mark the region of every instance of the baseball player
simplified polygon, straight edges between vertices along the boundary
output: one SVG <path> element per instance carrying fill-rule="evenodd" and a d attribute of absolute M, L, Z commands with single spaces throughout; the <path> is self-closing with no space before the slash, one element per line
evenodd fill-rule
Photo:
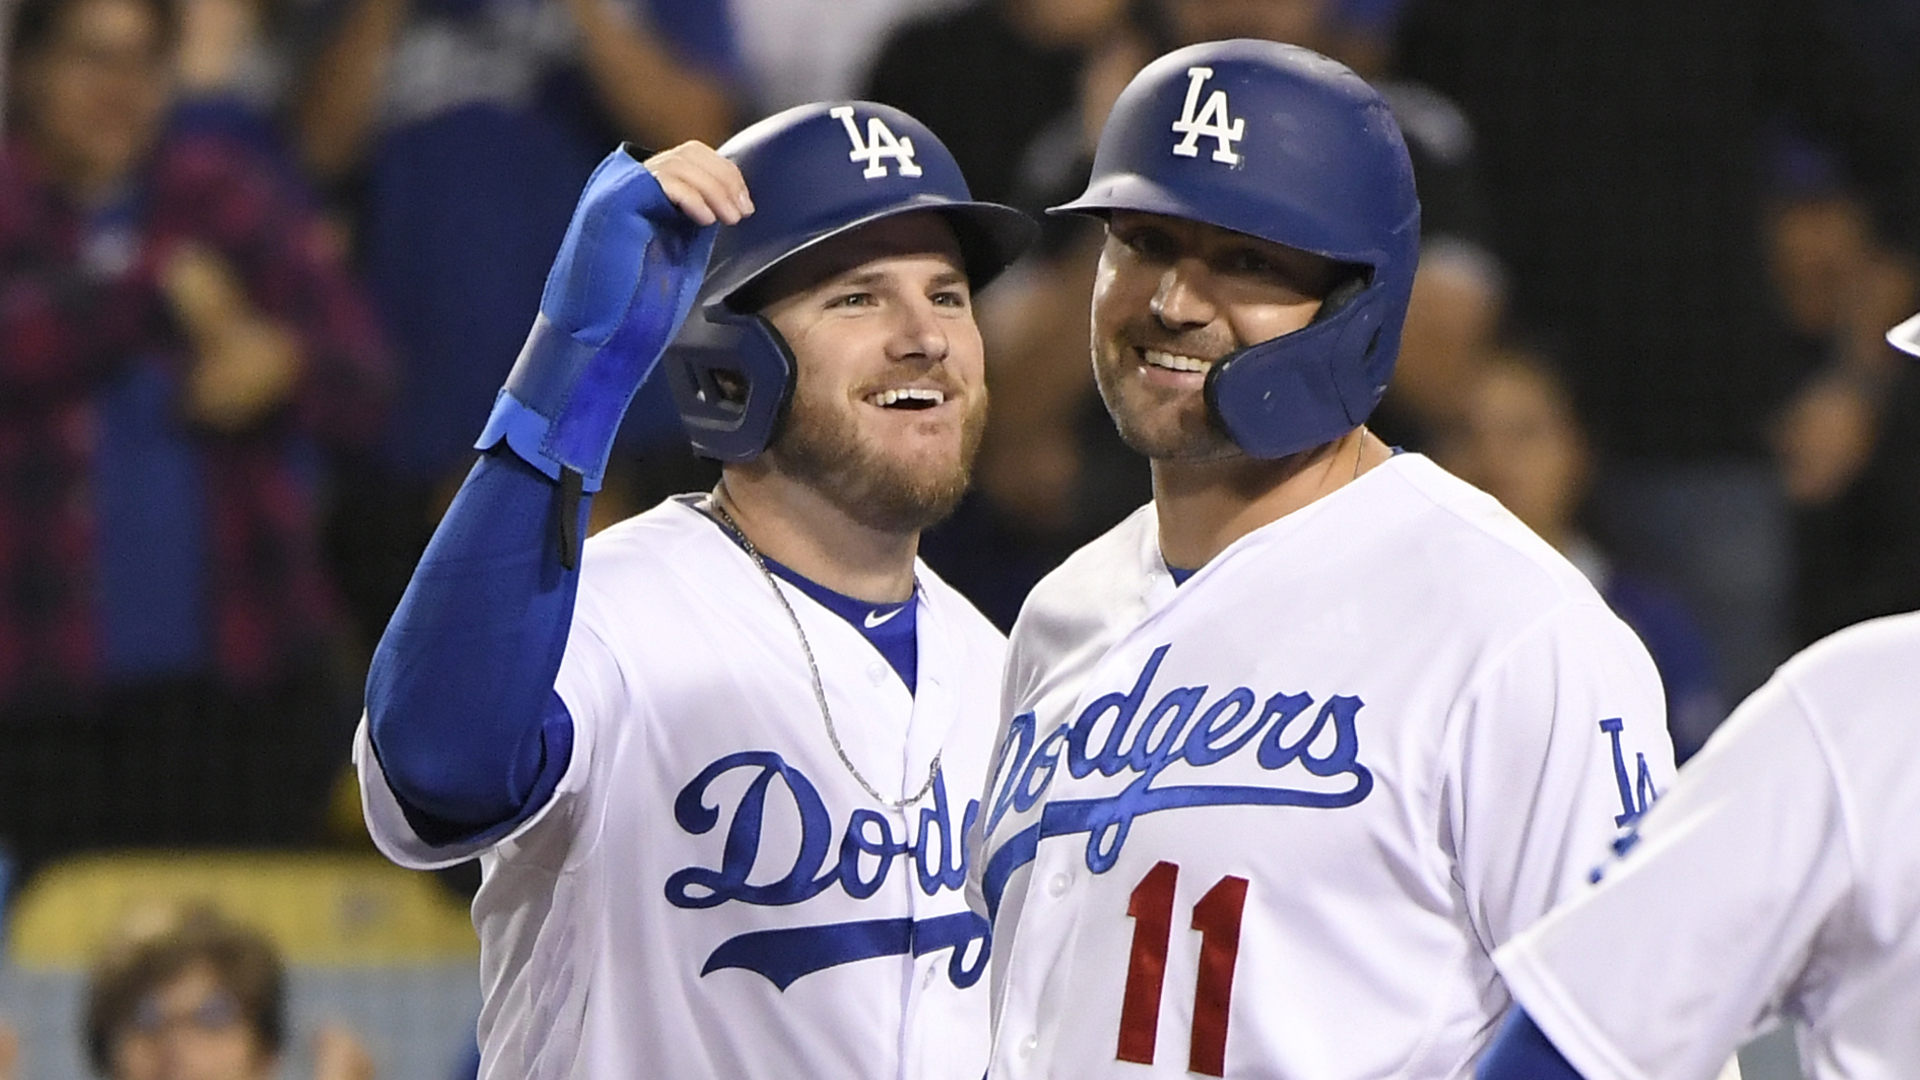
<path fill-rule="evenodd" d="M 1005 728 L 984 802 L 979 898 L 995 920 L 993 1077 L 1445 1078 L 1467 1076 L 1509 1000 L 1490 953 L 1570 891 L 1671 778 L 1661 688 L 1647 652 L 1573 567 L 1494 502 L 1415 453 L 1396 454 L 1363 427 L 1390 374 L 1413 277 L 1420 217 L 1405 146 L 1385 103 L 1348 69 L 1302 48 L 1244 39 L 1182 48 L 1148 65 L 1118 99 L 1101 138 L 1087 192 L 1061 209 L 1107 219 L 1092 309 L 1092 353 L 1101 391 L 1123 437 L 1152 459 L 1154 502 L 1071 558 L 1031 594 L 1011 636 Z"/>
<path fill-rule="evenodd" d="M 1599 885 L 1503 947 L 1495 958 L 1518 1003 L 1478 1073 L 1485 1080 L 1702 1079 L 1769 1019 L 1797 1020 L 1802 1068 L 1816 1080 L 1905 1080 L 1920 1075 L 1920 848 L 1910 830 L 1920 815 L 1920 788 L 1911 777 L 1920 756 L 1920 729 L 1911 716 L 1920 688 L 1920 612 L 1866 621 L 1820 641 L 1790 660 L 1730 717 L 1654 811 L 1638 822 Z M 1919 314 L 1887 334 L 1894 346 L 1920 356 Z"/>
<path fill-rule="evenodd" d="M 798 107 L 748 127 L 717 151 L 690 143 L 639 162 L 620 150 L 591 177 L 548 280 L 537 320 L 478 444 L 485 452 L 451 507 L 377 650 L 356 756 L 371 833 L 402 866 L 432 868 L 479 856 L 484 878 L 472 908 L 482 947 L 481 1076 L 492 1078 L 979 1078 L 985 1066 L 987 925 L 965 902 L 964 829 L 977 818 L 1005 644 L 988 622 L 914 558 L 918 533 L 959 499 L 985 410 L 982 349 L 970 296 L 1015 258 L 1035 229 L 1017 210 L 972 200 L 950 155 L 927 129 L 896 109 L 859 102 Z M 598 486 L 621 411 L 686 319 L 685 333 L 662 360 L 697 450 L 725 463 L 712 494 L 674 498 L 581 544 L 586 497 Z"/>

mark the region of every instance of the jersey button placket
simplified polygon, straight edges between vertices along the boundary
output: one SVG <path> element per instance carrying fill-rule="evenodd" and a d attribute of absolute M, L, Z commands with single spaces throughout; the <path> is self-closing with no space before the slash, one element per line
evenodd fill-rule
<path fill-rule="evenodd" d="M 868 665 L 866 673 L 871 683 L 877 687 L 883 684 L 886 680 L 888 668 L 883 662 L 876 660 Z"/>
<path fill-rule="evenodd" d="M 1050 897 L 1057 899 L 1064 897 L 1071 888 L 1073 882 L 1070 874 L 1063 872 L 1054 875 L 1048 880 L 1047 891 Z"/>

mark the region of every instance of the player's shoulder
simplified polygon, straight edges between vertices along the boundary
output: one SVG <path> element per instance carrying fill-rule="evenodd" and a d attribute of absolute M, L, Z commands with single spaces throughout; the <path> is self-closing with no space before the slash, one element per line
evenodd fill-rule
<path fill-rule="evenodd" d="M 1012 632 L 1016 642 L 1040 630 L 1047 636 L 1078 623 L 1105 622 L 1115 608 L 1138 600 L 1146 584 L 1150 560 L 1158 557 L 1157 523 L 1152 502 L 1141 506 L 1105 533 L 1081 547 L 1040 580 L 1029 593 Z"/>
<path fill-rule="evenodd" d="M 1146 613 L 1155 584 L 1152 571 L 1159 564 L 1157 519 L 1151 502 L 1076 551 L 1030 590 L 1010 634 L 1005 686 L 1012 702 L 1028 702 L 1042 681 L 1054 677 L 1064 659 L 1080 651 L 1095 655 Z M 1166 577 L 1165 588 L 1172 589 L 1171 579 Z"/>
<path fill-rule="evenodd" d="M 712 588 L 727 575 L 714 575 L 715 564 L 730 557 L 734 547 L 718 526 L 695 506 L 696 496 L 673 496 L 645 511 L 603 529 L 586 540 L 581 561 L 581 590 L 584 595 L 613 590 L 624 592 L 651 584 L 679 583 L 704 578 Z"/>
<path fill-rule="evenodd" d="M 1782 671 L 1803 677 L 1873 670 L 1884 682 L 1887 678 L 1907 679 L 1920 684 L 1920 665 L 1910 662 L 1920 655 L 1920 612 L 1909 612 L 1865 620 L 1835 632 L 1805 648 L 1783 666 Z"/>
<path fill-rule="evenodd" d="M 917 562 L 915 571 L 924 604 L 971 648 L 988 650 L 1003 655 L 1007 637 L 963 594 L 941 578 L 937 572 L 923 562 Z"/>
<path fill-rule="evenodd" d="M 1920 758 L 1920 726 L 1912 722 L 1912 704 L 1920 694 L 1920 612 L 1871 619 L 1827 636 L 1789 659 L 1766 685 L 1745 700 L 1681 774 L 1685 783 L 1699 766 L 1700 784 L 1751 784 L 1755 775 L 1775 777 L 1779 786 L 1808 784 L 1816 773 L 1828 778 L 1853 864 L 1863 883 L 1863 914 L 1891 940 L 1912 924 L 1920 902 L 1920 847 L 1911 842 L 1908 823 L 1920 816 L 1920 787 L 1912 782 L 1913 763 Z"/>
<path fill-rule="evenodd" d="M 1441 592 L 1457 591 L 1482 611 L 1491 606 L 1511 607 L 1519 618 L 1569 605 L 1605 608 L 1605 602 L 1580 570 L 1491 496 L 1456 477 L 1423 455 L 1403 452 L 1382 467 L 1383 481 L 1394 486 L 1391 497 L 1403 501 L 1405 512 L 1397 520 L 1400 537 L 1391 548 L 1408 573 L 1418 574 Z"/>
<path fill-rule="evenodd" d="M 1892 707 L 1903 709 L 1920 695 L 1920 611 L 1867 620 L 1831 634 L 1794 655 L 1777 671 L 1775 679 L 1794 688 L 1804 706 L 1820 714 L 1825 726 L 1844 725 L 1856 717 L 1883 717 Z"/>

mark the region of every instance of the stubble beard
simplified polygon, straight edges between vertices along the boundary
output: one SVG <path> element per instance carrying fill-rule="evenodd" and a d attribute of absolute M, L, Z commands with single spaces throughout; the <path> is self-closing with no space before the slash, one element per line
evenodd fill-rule
<path fill-rule="evenodd" d="M 798 389 L 782 429 L 766 455 L 774 469 L 817 491 L 849 518 L 868 529 L 899 534 L 920 532 L 950 516 L 969 488 L 972 466 L 984 434 L 987 397 L 984 386 L 976 391 L 962 421 L 958 453 L 950 463 L 891 457 L 863 437 L 842 406 L 808 396 L 803 387 Z"/>
<path fill-rule="evenodd" d="M 1143 385 L 1129 368 L 1135 361 L 1132 350 L 1110 345 L 1107 357 L 1095 357 L 1096 386 L 1124 444 L 1153 461 L 1192 463 L 1217 461 L 1242 455 L 1242 451 L 1217 424 L 1200 393 L 1182 394 L 1176 408 L 1166 404 L 1175 394 Z"/>

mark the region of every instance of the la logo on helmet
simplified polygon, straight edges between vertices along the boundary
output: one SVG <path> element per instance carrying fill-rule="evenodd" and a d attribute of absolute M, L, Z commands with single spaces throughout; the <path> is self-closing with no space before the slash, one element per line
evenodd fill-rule
<path fill-rule="evenodd" d="M 914 160 L 915 151 L 911 139 L 897 137 L 879 116 L 869 116 L 864 140 L 856 123 L 853 106 L 839 106 L 830 110 L 829 115 L 842 121 L 852 146 L 848 160 L 867 162 L 862 175 L 866 180 L 887 176 L 887 168 L 881 159 L 893 158 L 902 177 L 919 177 L 923 171 Z"/>
<path fill-rule="evenodd" d="M 1227 94 L 1224 90 L 1214 90 L 1195 116 L 1203 85 L 1214 73 L 1211 67 L 1195 66 L 1188 69 L 1189 81 L 1181 117 L 1173 123 L 1171 130 L 1186 137 L 1172 148 L 1176 156 L 1197 157 L 1199 153 L 1198 140 L 1204 136 L 1217 140 L 1211 160 L 1237 166 L 1242 160 L 1231 144 L 1244 139 L 1245 119 L 1230 116 Z"/>

